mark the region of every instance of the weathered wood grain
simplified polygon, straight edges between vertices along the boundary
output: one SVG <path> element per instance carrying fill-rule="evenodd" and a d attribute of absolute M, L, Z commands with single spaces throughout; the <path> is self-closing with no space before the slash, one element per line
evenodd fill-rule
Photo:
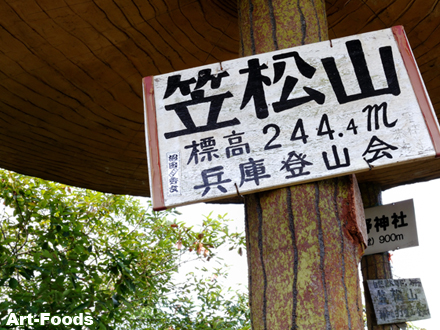
<path fill-rule="evenodd" d="M 250 296 L 252 327 L 258 329 L 363 329 L 361 296 L 357 268 L 362 251 L 363 234 L 352 230 L 359 227 L 354 224 L 354 219 L 360 216 L 362 205 L 359 201 L 360 197 L 356 182 L 347 177 L 321 181 L 316 183 L 270 191 L 246 196 L 246 223 Z"/>
<path fill-rule="evenodd" d="M 245 196 L 245 214 L 246 236 L 249 276 L 249 294 L 252 328 L 256 330 L 283 329 L 362 329 L 362 303 L 357 269 L 367 238 L 361 198 L 355 175 L 251 194 Z M 258 0 L 241 0 L 240 5 L 240 22 L 246 32 L 242 32 L 245 55 L 258 53 L 267 48 L 282 48 L 327 39 L 327 26 L 320 1 L 300 1 L 296 2 L 277 0 L 267 2 Z M 263 6 L 270 3 L 277 9 L 288 5 L 290 17 L 274 17 L 270 8 L 259 18 L 253 16 L 252 4 Z M 292 27 L 289 38 L 279 39 L 278 22 L 299 27 L 299 31 Z M 261 33 L 256 33 L 265 22 L 266 37 Z"/>
<path fill-rule="evenodd" d="M 122 194 L 149 195 L 149 189 L 144 134 L 141 77 L 178 70 L 238 57 L 244 46 L 239 43 L 238 13 L 235 1 L 159 0 L 98 0 L 94 1 L 74 0 L 59 1 L 55 0 L 24 1 L 0 0 L 0 167 L 78 186 Z M 438 116 L 440 112 L 440 18 L 440 5 L 438 0 L 368 0 L 327 0 L 326 7 L 330 39 L 384 28 L 400 24 L 404 25 Z M 358 176 L 360 181 L 375 180 L 385 189 L 406 182 L 415 182 L 440 177 L 439 162 L 431 161 Z M 279 43 L 293 32 L 277 25 L 277 37 Z M 288 15 L 288 13 L 274 11 L 273 15 Z M 310 13 L 304 13 L 306 20 Z"/>
<path fill-rule="evenodd" d="M 392 278 L 391 264 L 389 258 L 389 252 L 363 256 L 361 260 L 361 268 L 365 300 L 365 306 L 368 330 L 397 330 L 400 328 L 396 325 L 377 325 L 377 322 L 371 297 L 368 289 L 367 280 L 372 279 L 387 279 Z M 382 205 L 382 194 L 380 186 L 374 183 L 359 184 L 364 208 L 367 208 Z"/>

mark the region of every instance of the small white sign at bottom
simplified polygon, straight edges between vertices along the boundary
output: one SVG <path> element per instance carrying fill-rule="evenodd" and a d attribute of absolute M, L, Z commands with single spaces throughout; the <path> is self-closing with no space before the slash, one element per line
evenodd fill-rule
<path fill-rule="evenodd" d="M 365 216 L 368 235 L 368 246 L 364 254 L 365 255 L 384 252 L 402 248 L 419 246 L 413 199 L 404 201 L 365 209 Z"/>
<path fill-rule="evenodd" d="M 411 279 L 392 279 L 370 280 L 367 281 L 375 312 L 378 325 L 385 324 L 396 323 L 426 319 L 431 318 L 427 302 L 421 282 L 419 278 Z"/>

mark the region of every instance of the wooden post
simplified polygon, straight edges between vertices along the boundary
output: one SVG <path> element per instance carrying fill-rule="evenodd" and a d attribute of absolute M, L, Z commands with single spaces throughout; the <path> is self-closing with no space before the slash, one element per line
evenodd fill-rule
<path fill-rule="evenodd" d="M 363 281 L 367 322 L 368 330 L 398 330 L 401 328 L 396 325 L 377 325 L 377 322 L 371 297 L 368 289 L 367 280 L 376 279 L 391 279 L 392 275 L 388 252 L 384 252 L 371 255 L 363 256 L 361 262 L 361 266 Z M 382 205 L 382 200 L 381 189 L 379 185 L 372 183 L 360 184 L 363 203 L 365 208 Z"/>
<path fill-rule="evenodd" d="M 363 329 L 361 294 L 357 267 L 366 243 L 366 233 L 362 203 L 355 175 L 249 195 L 245 199 L 251 318 L 253 330 L 305 329 Z M 300 0 L 296 1 L 278 0 L 239 0 L 239 19 L 241 38 L 241 55 L 245 56 L 325 40 L 328 36 L 324 0 Z"/>

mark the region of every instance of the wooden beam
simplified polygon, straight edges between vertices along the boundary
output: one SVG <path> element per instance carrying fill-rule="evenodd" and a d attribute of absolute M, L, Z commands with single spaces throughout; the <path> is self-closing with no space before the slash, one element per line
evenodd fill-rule
<path fill-rule="evenodd" d="M 363 329 L 361 294 L 357 267 L 366 243 L 366 233 L 362 202 L 356 179 L 354 175 L 245 196 L 246 224 L 252 330 L 281 329 Z M 324 1 L 240 0 L 239 5 L 239 21 L 241 38 L 240 51 L 243 56 L 319 41 L 327 39 L 327 25 Z"/>

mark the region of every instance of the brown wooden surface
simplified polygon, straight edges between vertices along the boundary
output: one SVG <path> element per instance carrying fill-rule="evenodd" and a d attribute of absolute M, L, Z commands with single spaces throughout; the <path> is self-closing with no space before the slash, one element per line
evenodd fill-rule
<path fill-rule="evenodd" d="M 309 330 L 324 329 L 363 329 L 362 308 L 358 266 L 366 241 L 366 232 L 360 233 L 361 228 L 366 231 L 365 225 L 357 222 L 364 219 L 360 193 L 353 175 L 255 194 L 246 196 L 246 222 L 247 248 L 252 329 L 305 329 Z"/>
<path fill-rule="evenodd" d="M 384 279 L 392 279 L 392 273 L 389 252 L 384 252 L 371 255 L 364 255 L 361 260 L 361 269 L 363 280 L 363 286 L 365 302 L 365 314 L 366 314 L 368 330 L 399 330 L 400 328 L 395 324 L 377 325 L 377 321 L 371 296 L 369 290 L 367 280 Z M 382 193 L 380 188 L 377 184 L 370 183 L 366 184 L 360 184 L 360 189 L 364 208 L 376 207 L 377 206 L 382 205 Z"/>
<path fill-rule="evenodd" d="M 95 0 L 40 0 L 36 1 L 0 0 L 0 167 L 26 174 L 107 192 L 149 196 L 149 187 L 145 145 L 141 77 L 178 70 L 238 57 L 240 48 L 236 1 L 214 0 Z M 440 112 L 440 6 L 439 0 L 327 0 L 326 5 L 330 39 L 400 25 L 404 26 L 438 116 Z M 404 183 L 427 180 L 440 177 L 440 161 L 430 161 L 359 174 L 359 182 L 376 181 L 385 189 Z"/>
<path fill-rule="evenodd" d="M 359 330 L 363 328 L 361 295 L 358 267 L 367 239 L 362 201 L 355 175 L 303 184 L 285 188 L 245 195 L 245 219 L 249 280 L 249 297 L 252 330 L 291 329 L 311 330 L 320 329 L 346 329 Z M 239 8 L 242 56 L 250 55 L 329 39 L 323 0 L 308 1 L 272 0 L 240 0 Z"/>

